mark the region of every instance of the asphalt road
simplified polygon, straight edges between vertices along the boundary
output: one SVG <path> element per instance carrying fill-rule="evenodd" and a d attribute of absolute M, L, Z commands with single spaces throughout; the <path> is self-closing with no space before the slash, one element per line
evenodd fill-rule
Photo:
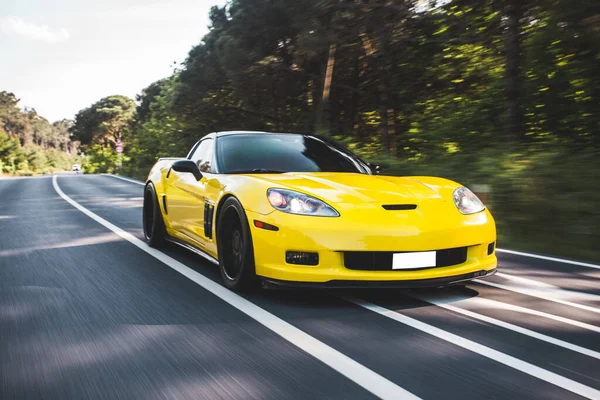
<path fill-rule="evenodd" d="M 342 399 L 393 398 L 452 399 L 600 399 L 600 266 L 575 264 L 500 253 L 499 275 L 461 288 L 413 291 L 306 292 L 260 291 L 239 297 L 220 286 L 217 268 L 186 250 L 170 247 L 159 253 L 141 243 L 142 185 L 109 176 L 68 175 L 53 177 L 0 180 L 0 399 Z"/>

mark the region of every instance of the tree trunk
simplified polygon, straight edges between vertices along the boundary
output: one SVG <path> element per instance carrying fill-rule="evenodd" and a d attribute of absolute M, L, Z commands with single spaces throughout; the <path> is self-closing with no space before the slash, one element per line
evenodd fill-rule
<path fill-rule="evenodd" d="M 387 50 L 389 37 L 386 26 L 386 15 L 382 13 L 381 20 L 381 26 L 379 32 L 379 51 L 378 55 L 379 77 L 379 91 L 380 103 L 379 107 L 381 140 L 386 155 L 390 153 L 390 138 L 388 125 L 389 93 L 390 80 L 389 77 L 389 67 Z"/>
<path fill-rule="evenodd" d="M 506 56 L 505 67 L 505 102 L 506 124 L 506 139 L 510 141 L 517 140 L 521 140 L 524 136 L 524 130 L 521 92 L 523 83 L 520 66 L 521 62 L 521 43 L 520 32 L 521 30 L 520 21 L 523 15 L 521 0 L 507 0 L 505 8 L 506 23 L 505 38 L 505 52 Z"/>
<path fill-rule="evenodd" d="M 345 114 L 344 128 L 345 132 L 348 130 L 351 136 L 358 140 L 358 131 L 357 127 L 360 81 L 360 50 L 354 56 L 354 60 L 350 85 L 355 89 L 351 93 L 351 97 L 345 109 L 347 110 Z"/>
<path fill-rule="evenodd" d="M 330 106 L 329 102 L 331 86 L 335 61 L 336 44 L 331 44 L 329 50 L 328 59 L 323 82 L 323 87 L 322 98 L 317 111 L 317 133 L 327 136 L 330 136 Z"/>

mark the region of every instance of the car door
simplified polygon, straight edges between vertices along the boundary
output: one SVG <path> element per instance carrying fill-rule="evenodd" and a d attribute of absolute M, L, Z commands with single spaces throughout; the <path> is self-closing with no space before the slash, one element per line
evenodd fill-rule
<path fill-rule="evenodd" d="M 212 165 L 214 141 L 211 137 L 201 141 L 189 158 L 197 164 L 203 176 L 200 180 L 196 180 L 193 174 L 171 171 L 169 179 L 172 183 L 170 192 L 168 196 L 169 217 L 177 227 L 178 232 L 193 244 L 204 247 L 207 237 L 204 227 L 205 215 L 213 203 L 207 201 L 207 187 L 212 179 Z"/>

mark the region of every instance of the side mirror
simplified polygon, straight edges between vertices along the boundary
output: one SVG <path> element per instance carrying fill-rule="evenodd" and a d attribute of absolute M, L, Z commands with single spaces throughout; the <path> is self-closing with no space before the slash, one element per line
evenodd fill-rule
<path fill-rule="evenodd" d="M 368 162 L 368 166 L 372 171 L 374 175 L 379 175 L 381 171 L 381 167 L 379 164 L 369 163 Z"/>
<path fill-rule="evenodd" d="M 196 163 L 190 160 L 179 160 L 172 163 L 172 168 L 174 171 L 192 173 L 198 181 L 203 177 Z"/>

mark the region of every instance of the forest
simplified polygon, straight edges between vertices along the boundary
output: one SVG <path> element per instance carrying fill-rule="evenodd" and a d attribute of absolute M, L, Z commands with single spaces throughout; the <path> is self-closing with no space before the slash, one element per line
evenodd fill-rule
<path fill-rule="evenodd" d="M 14 94 L 6 91 L 0 91 L 0 174 L 27 175 L 50 173 L 70 169 L 72 164 L 81 161 L 79 155 L 79 142 L 73 139 L 71 131 L 73 121 L 65 119 L 51 123 L 45 118 L 37 114 L 36 110 L 26 108 L 22 110 L 19 106 L 20 99 Z"/>
<path fill-rule="evenodd" d="M 143 179 L 159 156 L 184 156 L 194 143 L 209 132 L 227 130 L 257 130 L 313 133 L 333 137 L 365 159 L 382 165 L 382 174 L 443 176 L 473 187 L 486 187 L 486 201 L 498 223 L 499 246 L 598 260 L 599 227 L 600 139 L 600 3 L 596 0 L 476 0 L 428 1 L 404 0 L 230 0 L 226 6 L 211 8 L 209 30 L 170 76 L 156 78 L 133 99 L 119 95 L 107 96 L 79 112 L 68 129 L 71 141 L 54 125 L 53 135 L 32 129 L 26 140 L 38 146 L 56 148 L 75 142 L 85 153 L 84 167 L 87 172 L 115 172 Z M 114 150 L 117 139 L 124 143 L 124 154 L 118 155 Z M 18 137 L 25 150 L 25 136 Z"/>

